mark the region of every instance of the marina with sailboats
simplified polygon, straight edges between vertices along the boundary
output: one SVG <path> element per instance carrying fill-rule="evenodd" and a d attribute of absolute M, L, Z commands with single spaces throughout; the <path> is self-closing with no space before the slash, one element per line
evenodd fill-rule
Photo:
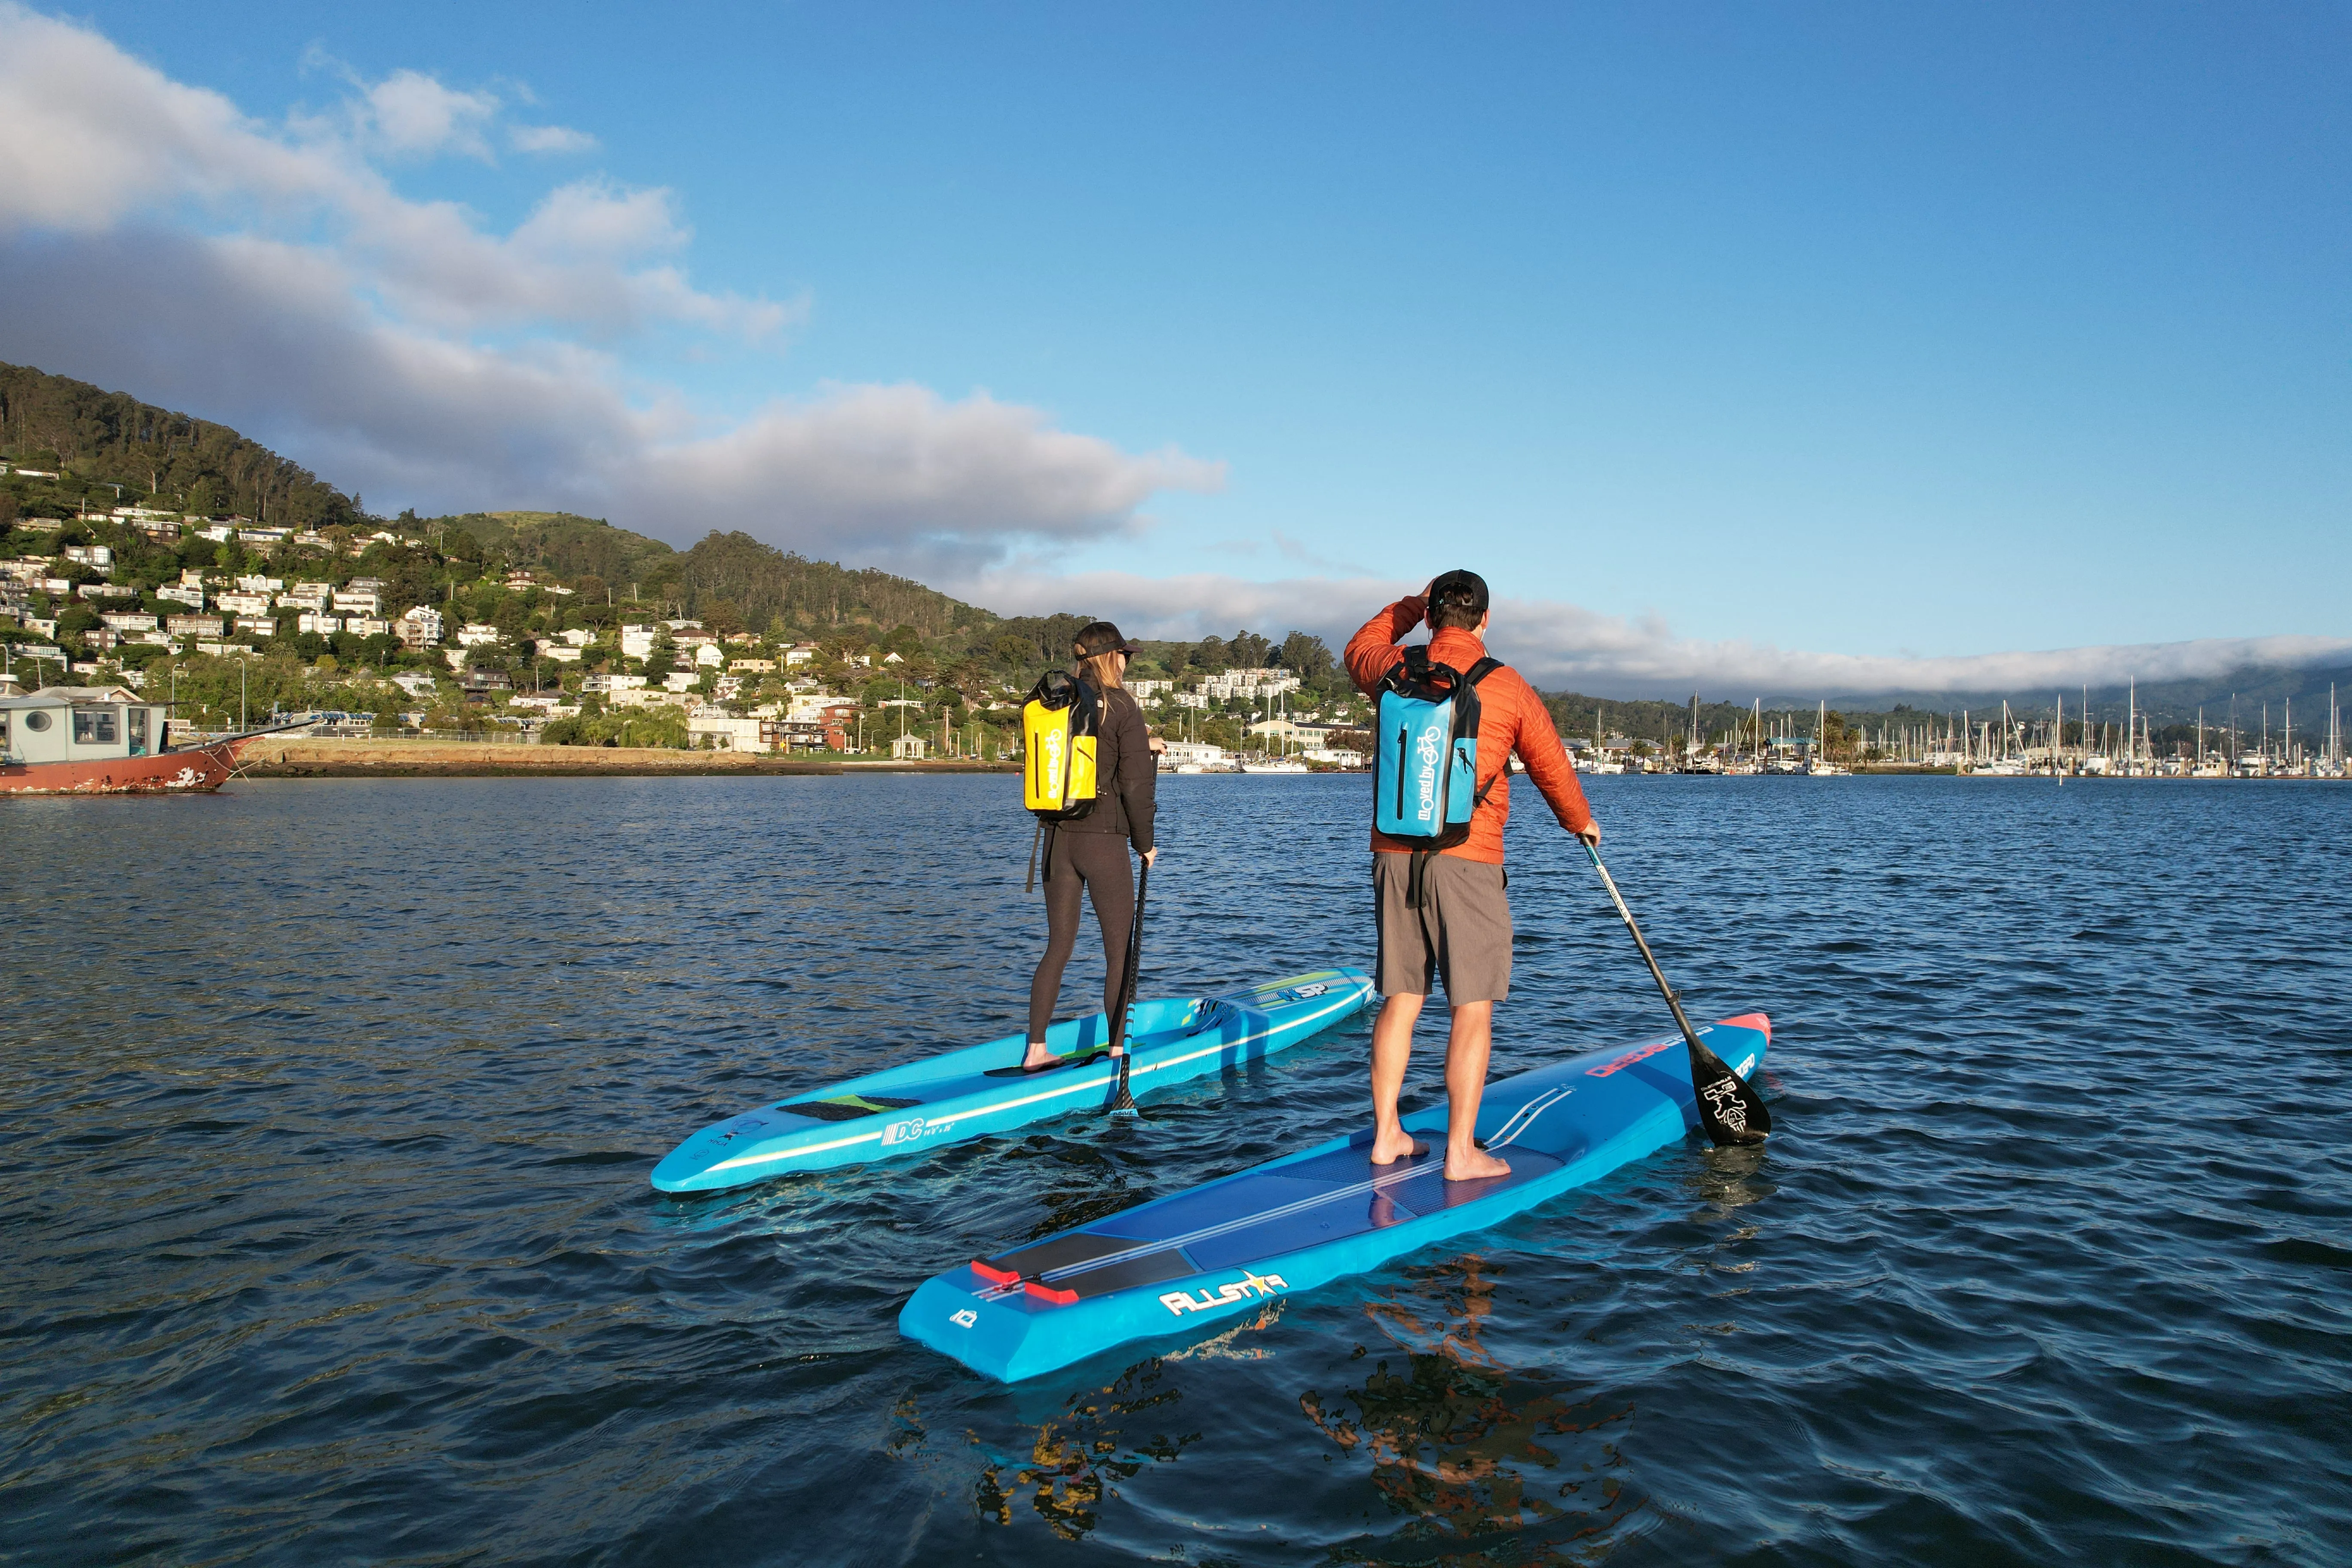
<path fill-rule="evenodd" d="M 1643 740 L 1604 731 L 1597 704 L 1588 733 L 1565 735 L 1563 742 L 1580 772 L 1595 774 L 1845 777 L 1860 773 L 1942 773 L 1982 777 L 2341 781 L 2347 777 L 2343 718 L 2336 686 L 2329 683 L 2320 717 L 2298 723 L 2294 700 L 2231 700 L 2217 715 L 2200 704 L 2186 721 L 2150 710 L 2140 702 L 2137 682 L 2126 681 L 2118 712 L 2105 718 L 2089 689 L 2054 695 L 2047 706 L 2025 710 L 2003 698 L 1990 710 L 1964 705 L 1944 713 L 1898 708 L 1891 712 L 1843 715 L 1820 699 L 1810 716 L 1793 709 L 1768 712 L 1760 698 L 1734 723 L 1704 724 L 1700 699 L 1694 694 L 1683 731 Z"/>

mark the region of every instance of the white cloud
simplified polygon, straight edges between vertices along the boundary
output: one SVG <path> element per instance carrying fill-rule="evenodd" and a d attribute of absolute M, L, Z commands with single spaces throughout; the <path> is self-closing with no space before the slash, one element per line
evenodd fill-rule
<path fill-rule="evenodd" d="M 434 78 L 412 69 L 398 69 L 378 83 L 364 87 L 356 115 L 362 132 L 378 148 L 394 155 L 422 156 L 451 153 L 489 161 L 492 155 L 488 131 L 502 107 L 497 96 L 486 91 L 465 91 L 448 88 Z"/>
<path fill-rule="evenodd" d="M 509 145 L 518 152 L 537 154 L 583 153 L 596 150 L 600 142 L 593 135 L 574 129 L 554 125 L 517 126 L 508 129 Z"/>
<path fill-rule="evenodd" d="M 1135 455 L 982 394 L 950 399 L 921 386 L 838 385 L 771 403 L 737 423 L 698 418 L 677 394 L 628 377 L 618 352 L 680 332 L 748 345 L 778 339 L 808 306 L 699 289 L 682 264 L 691 236 L 673 195 L 588 176 L 552 188 L 504 235 L 462 205 L 402 195 L 384 164 L 443 154 L 488 158 L 496 138 L 526 152 L 582 151 L 593 140 L 560 127 L 504 125 L 499 93 L 454 89 L 413 69 L 369 84 L 327 61 L 352 91 L 337 110 L 270 126 L 123 53 L 95 31 L 0 2 L 0 354 L 232 423 L 374 502 L 431 510 L 567 506 L 683 541 L 712 526 L 741 528 L 786 547 L 912 570 L 972 569 L 1020 542 L 1066 542 L 1136 528 L 1137 509 L 1155 489 L 1218 486 L 1223 470 L 1172 451 Z"/>

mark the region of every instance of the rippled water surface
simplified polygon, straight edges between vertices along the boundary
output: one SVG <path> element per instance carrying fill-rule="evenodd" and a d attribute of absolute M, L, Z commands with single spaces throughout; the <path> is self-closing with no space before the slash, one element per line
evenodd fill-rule
<path fill-rule="evenodd" d="M 651 1193 L 649 1166 L 696 1125 L 758 1101 L 1018 1026 L 1043 921 L 1020 889 L 1028 831 L 1004 778 L 873 777 L 238 784 L 214 799 L 0 803 L 0 902 L 11 941 L 0 1016 L 0 1560 L 26 1563 L 2341 1563 L 2352 1540 L 2352 1028 L 2350 788 L 1933 780 L 1594 780 L 1612 866 L 1695 1013 L 1769 1012 L 1776 1137 L 1760 1152 L 1676 1145 L 1560 1201 L 1261 1314 L 1006 1389 L 896 1336 L 895 1313 L 917 1283 L 961 1259 L 1351 1130 L 1363 1119 L 1363 1020 L 1249 1072 L 1150 1099 L 1140 1127 L 1084 1116 L 932 1154 L 686 1202 Z M 1163 858 L 1147 919 L 1146 991 L 1167 994 L 1370 956 L 1360 779 L 1181 777 L 1163 784 Z M 1497 1072 L 1659 1030 L 1663 1009 L 1590 874 L 1521 782 L 1512 839 L 1517 984 L 1498 1021 Z M 1424 1038 L 1409 1093 L 1436 1093 L 1440 1044 Z M 1064 1008 L 1099 990 L 1099 954 L 1073 966 Z"/>

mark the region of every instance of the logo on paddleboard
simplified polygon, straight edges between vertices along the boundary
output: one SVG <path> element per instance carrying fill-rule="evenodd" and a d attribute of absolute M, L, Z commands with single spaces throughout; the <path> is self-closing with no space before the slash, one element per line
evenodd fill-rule
<path fill-rule="evenodd" d="M 950 1321 L 958 1326 L 968 1328 L 974 1326 L 978 1321 L 976 1312 L 969 1309 L 961 1310 L 951 1315 Z"/>
<path fill-rule="evenodd" d="M 1241 1279 L 1226 1283 L 1213 1291 L 1205 1287 L 1197 1292 L 1178 1291 L 1162 1294 L 1159 1300 L 1174 1315 L 1209 1310 L 1229 1303 L 1248 1299 L 1270 1297 L 1287 1289 L 1286 1282 L 1277 1275 L 1260 1276 L 1245 1270 Z"/>
<path fill-rule="evenodd" d="M 879 1142 L 886 1147 L 917 1141 L 943 1134 L 955 1125 L 952 1118 L 927 1121 L 925 1118 L 916 1117 L 890 1124 L 884 1131 Z"/>
<path fill-rule="evenodd" d="M 1587 1076 L 1605 1078 L 1670 1048 L 1676 1041 L 1661 1041 L 1630 1050 L 1602 1065 L 1587 1070 Z"/>

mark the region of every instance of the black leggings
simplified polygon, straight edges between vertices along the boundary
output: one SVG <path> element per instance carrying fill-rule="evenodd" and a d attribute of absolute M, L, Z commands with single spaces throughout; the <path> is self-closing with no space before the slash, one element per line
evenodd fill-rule
<path fill-rule="evenodd" d="M 1062 832 L 1048 828 L 1046 845 L 1049 865 L 1044 887 L 1049 933 L 1047 947 L 1032 978 L 1027 1038 L 1042 1042 L 1059 994 L 1065 968 L 1076 946 L 1082 889 L 1091 898 L 1106 950 L 1105 1014 L 1118 1007 L 1134 909 L 1134 889 L 1127 837 L 1117 833 Z"/>

